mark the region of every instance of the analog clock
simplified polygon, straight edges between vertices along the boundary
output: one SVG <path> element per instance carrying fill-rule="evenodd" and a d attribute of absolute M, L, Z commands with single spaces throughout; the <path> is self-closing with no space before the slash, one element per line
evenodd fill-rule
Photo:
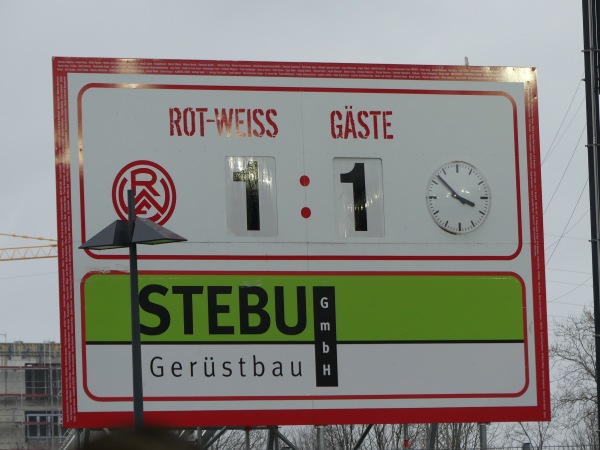
<path fill-rule="evenodd" d="M 454 161 L 446 164 L 433 173 L 429 180 L 426 199 L 430 214 L 439 227 L 452 234 L 464 234 L 474 231 L 483 224 L 490 211 L 491 199 L 490 189 L 485 178 L 479 170 L 471 164 L 463 161 Z"/>

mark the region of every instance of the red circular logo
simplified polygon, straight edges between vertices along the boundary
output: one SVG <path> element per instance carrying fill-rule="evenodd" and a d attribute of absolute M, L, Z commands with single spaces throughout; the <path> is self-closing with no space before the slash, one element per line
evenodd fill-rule
<path fill-rule="evenodd" d="M 127 220 L 128 215 L 127 198 L 127 190 L 132 189 L 135 195 L 135 208 L 136 216 L 149 219 L 161 225 L 165 224 L 174 212 L 176 201 L 176 192 L 174 183 L 168 172 L 161 166 L 151 161 L 141 160 L 129 163 L 121 169 L 115 178 L 112 188 L 112 195 L 113 205 L 118 216 L 123 220 Z"/>

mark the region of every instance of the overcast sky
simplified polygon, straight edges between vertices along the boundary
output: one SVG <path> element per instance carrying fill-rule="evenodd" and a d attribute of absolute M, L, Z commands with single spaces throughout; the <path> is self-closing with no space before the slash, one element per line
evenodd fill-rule
<path fill-rule="evenodd" d="M 592 304 L 585 128 L 581 3 L 563 0 L 446 1 L 442 0 L 413 2 L 391 1 L 204 1 L 200 0 L 170 1 L 0 1 L 0 154 L 4 157 L 0 165 L 0 233 L 56 238 L 56 217 L 51 57 L 56 56 L 204 59 L 462 65 L 467 57 L 471 66 L 520 66 L 537 68 L 544 199 L 549 325 Z M 59 339 L 58 271 L 55 259 L 0 262 L 0 339 L 35 342 Z M 0 237 L 0 247 L 39 244 L 35 241 Z"/>

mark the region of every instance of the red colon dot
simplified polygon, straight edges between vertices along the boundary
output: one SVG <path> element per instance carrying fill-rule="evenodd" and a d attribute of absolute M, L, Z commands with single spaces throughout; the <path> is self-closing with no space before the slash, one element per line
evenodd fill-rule
<path fill-rule="evenodd" d="M 305 187 L 309 185 L 310 183 L 310 179 L 308 176 L 304 175 L 300 177 L 299 181 L 301 185 Z"/>

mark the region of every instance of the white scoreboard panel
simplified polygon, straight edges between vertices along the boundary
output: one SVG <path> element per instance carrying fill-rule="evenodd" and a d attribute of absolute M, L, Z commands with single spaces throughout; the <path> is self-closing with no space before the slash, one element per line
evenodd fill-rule
<path fill-rule="evenodd" d="M 83 251 L 77 247 L 116 218 L 126 218 L 126 191 L 134 189 L 137 215 L 151 219 L 189 239 L 185 244 L 139 247 L 145 419 L 175 426 L 346 423 L 362 423 L 367 409 L 375 422 L 486 420 L 541 420 L 549 418 L 536 74 L 531 68 L 422 66 L 54 58 L 57 193 L 59 221 L 65 423 L 70 426 L 104 426 L 131 421 L 130 331 L 128 324 L 127 254 L 123 250 Z"/>

